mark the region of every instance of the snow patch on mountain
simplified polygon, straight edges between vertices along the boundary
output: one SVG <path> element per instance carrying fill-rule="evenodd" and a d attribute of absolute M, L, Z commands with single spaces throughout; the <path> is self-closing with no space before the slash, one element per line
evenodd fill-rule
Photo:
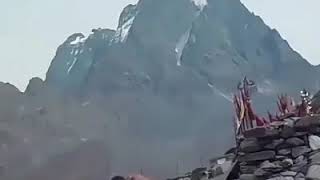
<path fill-rule="evenodd" d="M 257 87 L 258 89 L 258 93 L 260 93 L 266 95 L 271 95 L 275 92 L 276 92 L 274 85 L 270 82 L 272 81 L 266 80 L 264 80 L 260 85 L 259 83 Z"/>
<path fill-rule="evenodd" d="M 115 42 L 125 42 L 127 38 L 127 37 L 132 25 L 135 18 L 135 16 L 132 17 L 125 22 L 122 26 L 117 29 L 115 36 Z"/>
<path fill-rule="evenodd" d="M 175 50 L 177 61 L 177 66 L 181 66 L 181 58 L 183 50 L 185 46 L 188 41 L 190 34 L 191 28 L 189 28 L 179 39 L 176 45 Z"/>
<path fill-rule="evenodd" d="M 208 4 L 207 0 L 191 0 L 191 2 L 192 2 L 202 10 L 203 10 L 204 7 Z"/>
<path fill-rule="evenodd" d="M 67 74 L 71 74 L 70 73 L 72 69 L 76 63 L 78 59 L 79 58 L 74 57 L 74 58 L 71 65 L 68 67 Z"/>
<path fill-rule="evenodd" d="M 74 40 L 70 42 L 70 45 L 76 45 L 82 43 L 84 43 L 87 38 L 88 37 L 78 36 L 74 39 Z"/>
<path fill-rule="evenodd" d="M 86 106 L 90 105 L 90 101 L 86 101 L 81 104 L 82 107 L 86 107 Z"/>

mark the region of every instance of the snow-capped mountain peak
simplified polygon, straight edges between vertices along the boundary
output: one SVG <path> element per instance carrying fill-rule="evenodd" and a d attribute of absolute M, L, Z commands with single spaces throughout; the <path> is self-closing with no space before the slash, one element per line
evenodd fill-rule
<path fill-rule="evenodd" d="M 207 6 L 208 3 L 207 0 L 191 0 L 191 2 L 192 2 L 202 10 L 203 10 L 204 7 Z"/>

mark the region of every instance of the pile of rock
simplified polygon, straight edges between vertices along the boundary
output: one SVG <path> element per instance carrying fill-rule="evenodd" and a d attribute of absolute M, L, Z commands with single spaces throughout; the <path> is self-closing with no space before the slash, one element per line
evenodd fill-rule
<path fill-rule="evenodd" d="M 267 179 L 272 180 L 301 180 L 305 179 L 320 180 L 320 116 L 308 116 L 310 117 L 286 119 L 284 121 L 273 123 L 270 127 L 254 129 L 244 133 L 244 137 L 239 141 L 237 155 L 238 153 L 239 180 L 263 180 Z"/>
<path fill-rule="evenodd" d="M 217 178 L 221 179 L 225 179 L 228 175 L 234 164 L 235 153 L 231 152 L 224 155 L 210 160 L 210 166 L 206 167 L 202 167 L 194 169 L 193 171 L 185 174 L 185 175 L 173 178 L 166 179 L 169 180 L 214 180 Z"/>

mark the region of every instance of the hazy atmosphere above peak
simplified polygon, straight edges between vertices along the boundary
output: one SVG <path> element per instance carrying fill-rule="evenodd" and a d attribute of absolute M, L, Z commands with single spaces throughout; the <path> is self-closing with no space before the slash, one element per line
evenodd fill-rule
<path fill-rule="evenodd" d="M 128 4 L 137 2 L 137 0 L 63 0 L 48 1 L 40 0 L 11 0 L 2 2 L 0 8 L 0 20 L 1 24 L 0 35 L 0 81 L 9 82 L 23 90 L 26 86 L 30 78 L 37 76 L 43 79 L 58 46 L 70 35 L 76 32 L 82 32 L 87 35 L 93 28 L 108 28 L 115 29 L 117 25 L 119 16 L 123 8 Z M 320 15 L 318 9 L 320 6 L 320 2 L 316 0 L 295 1 L 289 0 L 241 0 L 249 9 L 259 16 L 271 27 L 277 29 L 284 38 L 288 41 L 290 45 L 312 64 L 316 65 L 320 63 L 320 55 L 318 38 L 320 30 L 320 23 L 316 20 Z"/>

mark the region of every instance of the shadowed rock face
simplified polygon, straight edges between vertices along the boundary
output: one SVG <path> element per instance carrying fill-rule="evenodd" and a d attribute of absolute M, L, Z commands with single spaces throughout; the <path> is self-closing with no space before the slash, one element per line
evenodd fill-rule
<path fill-rule="evenodd" d="M 136 5 L 130 5 L 125 8 L 120 17 L 117 30 L 101 29 L 93 29 L 92 34 L 87 37 L 80 33 L 73 34 L 59 47 L 48 71 L 45 81 L 38 79 L 32 79 L 25 93 L 21 93 L 9 85 L 0 85 L 1 108 L 1 122 L 3 127 L 22 141 L 27 138 L 31 143 L 24 143 L 29 149 L 32 164 L 45 161 L 50 157 L 71 150 L 84 140 L 98 139 L 109 145 L 113 154 L 110 167 L 112 172 L 125 173 L 136 172 L 142 170 L 157 177 L 171 177 L 175 172 L 177 161 L 182 163 L 181 171 L 187 171 L 199 163 L 199 159 L 220 153 L 232 145 L 232 93 L 235 92 L 237 82 L 245 75 L 256 81 L 259 90 L 254 97 L 256 110 L 263 113 L 274 108 L 273 103 L 279 93 L 286 92 L 292 95 L 298 95 L 299 90 L 304 87 L 311 91 L 316 89 L 318 71 L 293 50 L 277 31 L 266 26 L 261 19 L 248 11 L 239 0 L 209 0 L 205 6 L 199 7 L 187 0 L 142 0 Z"/>

